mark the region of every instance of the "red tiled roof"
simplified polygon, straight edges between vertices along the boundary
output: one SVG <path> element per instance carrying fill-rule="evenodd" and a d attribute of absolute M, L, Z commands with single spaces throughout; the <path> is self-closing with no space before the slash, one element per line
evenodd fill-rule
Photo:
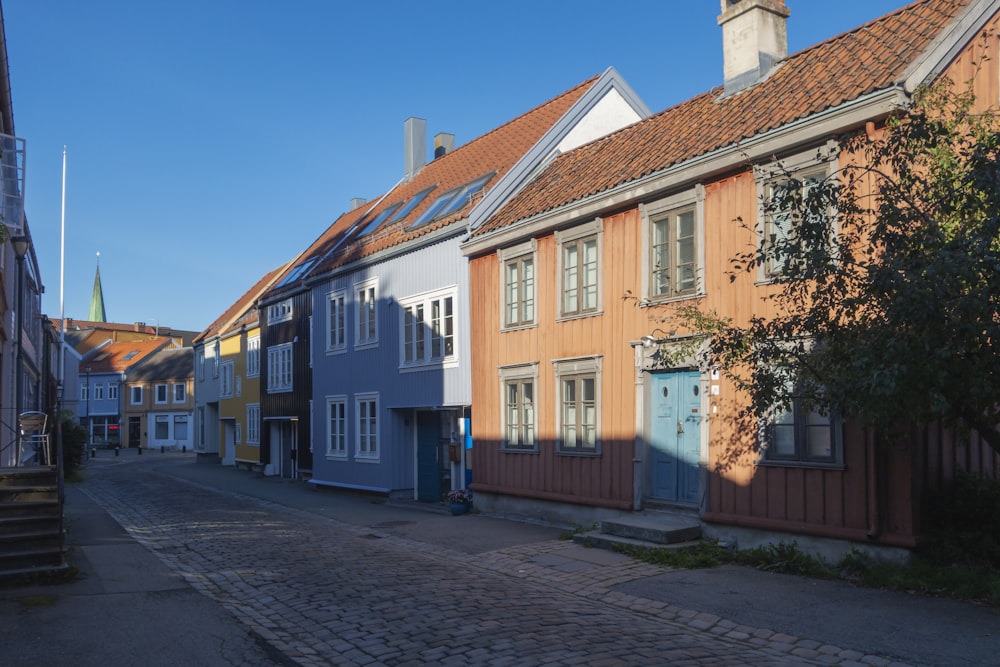
<path fill-rule="evenodd" d="M 473 233 L 475 237 L 630 182 L 717 149 L 723 148 L 878 90 L 891 87 L 969 0 L 922 0 L 785 58 L 767 79 L 748 89 L 724 98 L 721 86 L 559 157 L 544 172 Z"/>
<path fill-rule="evenodd" d="M 93 373 L 106 372 L 117 372 L 124 371 L 160 349 L 174 345 L 171 338 L 159 338 L 146 340 L 119 342 L 113 342 L 95 351 L 92 358 L 86 358 L 80 362 L 81 373 L 88 367 Z"/>
<path fill-rule="evenodd" d="M 343 214 L 301 255 L 298 263 L 325 256 L 364 215 L 360 228 L 391 205 L 410 200 L 412 196 L 431 186 L 436 186 L 424 200 L 401 220 L 386 224 L 361 238 L 345 242 L 319 264 L 310 270 L 309 274 L 323 273 L 377 252 L 423 236 L 468 215 L 469 204 L 447 216 L 412 230 L 406 230 L 434 201 L 439 195 L 479 177 L 494 173 L 483 189 L 488 190 L 504 176 L 529 150 L 587 91 L 598 78 L 593 77 L 530 111 L 445 155 L 430 162 L 410 181 L 393 188 L 375 205 L 368 203 Z M 295 268 L 290 266 L 285 275 Z"/>

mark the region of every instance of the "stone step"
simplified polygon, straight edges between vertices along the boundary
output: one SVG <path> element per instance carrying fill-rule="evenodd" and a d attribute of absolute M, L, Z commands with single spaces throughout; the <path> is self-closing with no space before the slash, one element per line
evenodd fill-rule
<path fill-rule="evenodd" d="M 678 514 L 664 513 L 649 513 L 609 520 L 601 520 L 600 529 L 604 534 L 664 545 L 687 542 L 700 539 L 702 531 L 700 522 L 695 518 Z"/>
<path fill-rule="evenodd" d="M 694 549 L 702 543 L 698 539 L 668 543 L 654 542 L 609 534 L 599 531 L 591 531 L 586 533 L 573 535 L 573 541 L 584 546 L 612 550 L 632 548 L 648 548 L 674 550 Z"/>

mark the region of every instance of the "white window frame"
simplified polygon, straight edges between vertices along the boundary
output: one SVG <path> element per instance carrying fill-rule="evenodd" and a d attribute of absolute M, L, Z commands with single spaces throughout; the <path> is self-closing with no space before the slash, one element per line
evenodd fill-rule
<path fill-rule="evenodd" d="M 380 420 L 379 407 L 379 396 L 378 392 L 356 394 L 354 398 L 354 406 L 355 436 L 354 441 L 356 461 L 376 463 L 380 461 L 380 448 L 379 425 Z"/>
<path fill-rule="evenodd" d="M 349 398 L 345 395 L 326 396 L 326 411 L 325 415 L 326 425 L 325 431 L 326 435 L 326 459 L 346 460 L 348 456 L 347 426 L 349 421 L 347 406 Z M 339 409 L 339 414 L 335 420 L 333 409 Z"/>
<path fill-rule="evenodd" d="M 186 387 L 186 383 L 173 383 L 173 390 L 172 394 L 174 403 L 185 403 L 187 399 Z"/>
<path fill-rule="evenodd" d="M 119 382 L 109 382 L 108 387 L 108 400 L 118 400 L 119 396 Z"/>
<path fill-rule="evenodd" d="M 234 444 L 242 444 L 242 424 L 237 420 L 234 424 Z"/>
<path fill-rule="evenodd" d="M 158 441 L 165 441 L 171 439 L 171 420 L 169 415 L 160 414 L 154 416 L 153 428 L 154 432 L 153 440 Z M 162 437 L 158 431 L 161 424 L 164 425 L 165 433 Z"/>
<path fill-rule="evenodd" d="M 459 323 L 457 287 L 452 286 L 447 288 L 412 296 L 399 300 L 400 311 L 399 360 L 401 370 L 416 368 L 424 369 L 428 367 L 455 367 L 458 363 L 458 332 L 457 328 Z M 447 317 L 445 305 L 449 300 L 451 305 L 451 316 Z M 435 306 L 441 315 L 435 317 Z M 450 352 L 447 348 L 450 339 Z"/>
<path fill-rule="evenodd" d="M 268 306 L 268 324 L 277 323 L 287 321 L 291 321 L 293 317 L 293 298 L 288 298 Z"/>
<path fill-rule="evenodd" d="M 345 289 L 332 291 L 327 294 L 326 311 L 326 350 L 329 354 L 346 352 L 347 347 L 347 334 L 349 318 L 347 312 L 347 294 Z"/>
<path fill-rule="evenodd" d="M 500 268 L 501 308 L 500 319 L 502 331 L 536 326 L 538 319 L 538 275 L 537 242 L 534 238 L 530 241 L 496 251 Z M 530 262 L 532 273 L 530 281 L 526 281 L 524 267 L 526 262 Z M 516 277 L 512 285 L 510 279 L 510 267 L 515 267 Z M 530 313 L 526 311 L 526 305 L 530 303 Z"/>
<path fill-rule="evenodd" d="M 557 245 L 557 303 L 557 321 L 600 315 L 603 311 L 603 219 L 599 217 L 588 223 L 582 224 L 567 230 L 558 230 L 553 234 Z M 566 301 L 564 256 L 568 247 L 589 241 L 592 236 L 595 243 L 596 262 L 595 273 L 595 306 L 586 309 L 582 305 L 583 293 L 579 294 L 576 310 L 565 309 Z M 585 278 L 578 278 L 576 287 L 585 287 L 587 283 Z"/>
<path fill-rule="evenodd" d="M 220 390 L 219 394 L 220 398 L 232 398 L 234 395 L 234 363 L 231 359 L 220 364 Z"/>
<path fill-rule="evenodd" d="M 647 204 L 640 204 L 639 208 L 642 221 L 643 237 L 643 272 L 642 295 L 651 302 L 658 302 L 687 299 L 705 295 L 704 207 L 705 188 L 699 184 L 693 188 Z M 678 217 L 687 212 L 694 212 L 694 285 L 692 289 L 675 289 L 678 282 L 676 259 L 678 255 L 677 241 Z M 659 271 L 656 262 L 654 241 L 657 227 L 661 222 L 668 225 L 668 252 L 670 259 L 668 268 L 670 288 L 665 293 L 657 293 L 654 275 Z"/>
<path fill-rule="evenodd" d="M 817 148 L 781 158 L 775 162 L 761 166 L 755 166 L 754 171 L 757 193 L 757 226 L 758 243 L 762 248 L 771 238 L 774 212 L 768 213 L 766 207 L 772 196 L 775 187 L 791 178 L 803 180 L 816 175 L 822 180 L 833 177 L 839 170 L 839 144 L 832 140 Z M 770 261 L 765 261 L 758 266 L 756 280 L 759 285 L 783 279 L 780 267 L 771 265 Z"/>
<path fill-rule="evenodd" d="M 378 278 L 372 278 L 354 284 L 354 307 L 355 349 L 363 349 L 377 346 L 379 337 Z"/>
<path fill-rule="evenodd" d="M 246 406 L 247 440 L 247 445 L 260 445 L 260 403 L 253 403 Z"/>
<path fill-rule="evenodd" d="M 143 389 L 142 385 L 133 385 L 129 387 L 130 391 L 130 405 L 143 405 Z"/>
<path fill-rule="evenodd" d="M 219 375 L 219 371 L 221 352 L 221 348 L 220 341 L 216 340 L 213 346 L 213 378 L 217 378 Z"/>
<path fill-rule="evenodd" d="M 538 362 L 501 367 L 498 370 L 500 384 L 501 426 L 502 437 L 501 446 L 502 451 L 519 452 L 538 452 L 538 388 Z M 530 419 L 531 423 L 530 432 L 525 429 L 528 421 L 525 413 L 524 388 L 528 384 L 532 389 Z M 513 385 L 517 388 L 517 405 L 513 406 L 517 419 L 517 425 L 512 424 L 509 388 Z M 512 438 L 511 427 L 517 428 L 516 438 Z"/>
<path fill-rule="evenodd" d="M 200 382 L 205 380 L 205 351 L 203 346 L 198 349 L 197 360 L 197 378 Z"/>
<path fill-rule="evenodd" d="M 169 395 L 169 391 L 168 384 L 164 383 L 156 383 L 154 386 L 154 404 L 159 405 L 164 405 L 168 403 Z"/>
<path fill-rule="evenodd" d="M 247 350 L 246 363 L 247 369 L 246 373 L 247 377 L 259 377 L 260 373 L 260 336 L 256 335 L 247 338 Z"/>
<path fill-rule="evenodd" d="M 80 384 L 80 400 L 85 401 L 89 400 L 89 395 L 90 389 L 88 384 L 85 382 Z"/>
<path fill-rule="evenodd" d="M 557 454 L 594 456 L 602 454 L 602 421 L 601 417 L 602 407 L 602 358 L 598 356 L 556 360 L 552 362 L 556 381 L 556 416 Z M 594 383 L 594 418 L 592 426 L 594 430 L 593 446 L 586 446 L 586 437 L 575 436 L 573 444 L 569 444 L 564 430 L 566 425 L 566 407 L 564 399 L 564 382 L 568 380 L 583 381 L 591 378 Z M 581 404 L 584 400 L 578 390 L 574 410 L 577 415 L 576 425 L 584 424 L 579 415 L 584 412 L 581 408 Z"/>
<path fill-rule="evenodd" d="M 95 383 L 94 385 L 93 400 L 98 401 L 104 400 L 104 383 Z"/>
<path fill-rule="evenodd" d="M 188 415 L 175 415 L 173 419 L 173 438 L 176 440 L 186 440 L 188 436 L 187 426 L 189 426 Z M 178 435 L 178 424 L 185 424 L 185 434 L 183 438 Z"/>
<path fill-rule="evenodd" d="M 278 393 L 291 392 L 294 384 L 294 356 L 293 343 L 283 343 L 268 348 L 268 370 L 267 393 Z"/>

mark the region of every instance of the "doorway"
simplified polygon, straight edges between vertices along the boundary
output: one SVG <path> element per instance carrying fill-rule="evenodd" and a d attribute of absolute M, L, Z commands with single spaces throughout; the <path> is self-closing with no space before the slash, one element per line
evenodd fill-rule
<path fill-rule="evenodd" d="M 649 480 L 650 496 L 657 500 L 682 503 L 697 503 L 699 498 L 700 480 L 702 401 L 700 375 L 699 371 L 680 371 L 667 373 L 656 373 L 651 376 L 650 394 L 649 463 Z"/>

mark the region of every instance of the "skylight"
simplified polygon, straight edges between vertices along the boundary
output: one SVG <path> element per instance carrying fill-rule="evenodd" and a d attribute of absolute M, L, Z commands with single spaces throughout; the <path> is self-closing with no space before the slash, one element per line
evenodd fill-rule
<path fill-rule="evenodd" d="M 496 172 L 491 172 L 459 187 L 446 192 L 439 197 L 410 225 L 408 229 L 417 227 L 438 218 L 443 217 L 461 209 L 470 200 L 472 196 L 480 191 Z"/>
<path fill-rule="evenodd" d="M 403 219 L 426 198 L 426 196 L 437 186 L 435 185 L 427 188 L 415 194 L 405 206 L 401 209 L 391 218 L 390 222 L 399 221 Z"/>
<path fill-rule="evenodd" d="M 281 287 L 293 283 L 304 275 L 316 264 L 318 257 L 313 256 L 297 265 L 288 274 L 276 287 Z"/>
<path fill-rule="evenodd" d="M 131 359 L 136 356 L 140 352 L 137 350 L 133 350 L 135 351 L 131 351 L 124 356 L 122 360 L 127 361 Z"/>
<path fill-rule="evenodd" d="M 364 236 L 372 232 L 377 228 L 394 212 L 399 208 L 402 202 L 396 202 L 384 210 L 371 221 L 358 235 L 359 238 Z"/>

